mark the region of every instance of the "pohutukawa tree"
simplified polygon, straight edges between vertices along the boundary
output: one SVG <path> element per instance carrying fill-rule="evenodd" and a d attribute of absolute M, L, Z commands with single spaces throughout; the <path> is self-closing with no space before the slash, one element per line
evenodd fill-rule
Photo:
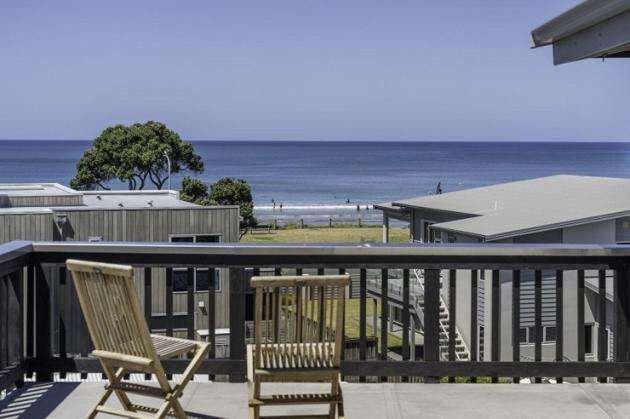
<path fill-rule="evenodd" d="M 254 205 L 251 187 L 248 182 L 242 179 L 234 179 L 226 177 L 220 179 L 209 187 L 198 179 L 186 177 L 182 182 L 182 188 L 180 192 L 180 198 L 186 201 L 195 203 L 199 205 L 238 205 L 240 209 L 240 215 L 241 219 L 240 223 L 241 237 L 251 228 L 257 226 L 257 221 L 254 215 Z"/>
<path fill-rule="evenodd" d="M 143 124 L 137 123 L 130 126 L 118 125 L 107 128 L 94 140 L 92 148 L 87 150 L 77 164 L 77 172 L 70 184 L 72 188 L 80 190 L 91 190 L 99 188 L 110 190 L 110 181 L 117 180 L 127 184 L 130 190 L 142 189 L 151 185 L 160 190 L 168 180 L 168 166 L 165 154 L 170 158 L 172 174 L 188 171 L 195 173 L 203 172 L 204 167 L 201 157 L 195 153 L 192 144 L 181 139 L 179 135 L 160 122 L 149 121 Z"/>

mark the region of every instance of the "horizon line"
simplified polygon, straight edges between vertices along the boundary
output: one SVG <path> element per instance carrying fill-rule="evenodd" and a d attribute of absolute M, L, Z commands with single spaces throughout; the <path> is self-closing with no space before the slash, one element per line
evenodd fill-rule
<path fill-rule="evenodd" d="M 238 143 L 266 142 L 281 143 L 629 143 L 630 139 L 543 139 L 521 140 L 495 140 L 491 139 L 479 140 L 461 140 L 457 139 L 439 140 L 364 140 L 358 139 L 336 140 L 325 140 L 321 139 L 315 140 L 311 139 L 307 140 L 281 139 L 255 139 L 245 140 L 241 139 L 235 140 L 207 139 L 201 139 L 197 138 L 193 139 L 185 138 L 181 138 L 185 141 L 194 142 Z M 39 138 L 35 139 L 29 138 L 0 138 L 0 142 L 18 141 L 31 142 L 59 141 L 78 142 L 92 142 L 94 139 L 89 139 L 69 138 L 65 139 L 59 138 Z"/>

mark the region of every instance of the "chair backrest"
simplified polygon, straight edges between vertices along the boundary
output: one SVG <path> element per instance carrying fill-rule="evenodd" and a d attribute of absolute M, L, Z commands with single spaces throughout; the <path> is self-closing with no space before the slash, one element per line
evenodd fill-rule
<path fill-rule="evenodd" d="M 89 332 L 96 350 L 147 358 L 156 359 L 156 353 L 151 341 L 149 330 L 136 293 L 133 284 L 133 268 L 129 266 L 74 260 L 67 260 L 66 264 L 67 268 L 72 274 L 76 290 Z"/>
<path fill-rule="evenodd" d="M 298 367 L 339 367 L 343 340 L 345 297 L 345 290 L 350 281 L 349 275 L 321 275 L 313 276 L 261 276 L 252 278 L 251 285 L 256 294 L 255 303 L 255 358 L 256 368 L 266 365 L 279 365 L 285 368 Z M 275 359 L 265 359 L 270 356 Z"/>

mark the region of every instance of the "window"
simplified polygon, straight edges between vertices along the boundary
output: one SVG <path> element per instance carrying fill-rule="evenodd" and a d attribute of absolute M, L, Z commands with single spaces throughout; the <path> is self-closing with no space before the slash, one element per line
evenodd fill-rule
<path fill-rule="evenodd" d="M 193 283 L 195 292 L 208 292 L 211 273 L 213 274 L 214 288 L 215 292 L 219 292 L 221 283 L 220 280 L 220 273 L 218 269 L 202 268 L 197 268 L 194 270 Z M 170 241 L 174 243 L 213 243 L 220 242 L 221 236 L 217 234 L 200 234 L 198 235 L 174 235 L 170 237 Z M 173 268 L 173 292 L 187 292 L 187 268 Z"/>
<path fill-rule="evenodd" d="M 536 329 L 534 326 L 530 326 L 529 328 L 528 326 L 528 338 L 527 342 L 530 343 L 535 343 L 536 337 Z"/>
<path fill-rule="evenodd" d="M 591 324 L 587 324 L 585 325 L 584 326 L 584 339 L 585 343 L 584 348 L 585 354 L 593 354 L 593 325 Z"/>
<path fill-rule="evenodd" d="M 556 340 L 556 327 L 554 326 L 546 326 L 545 328 L 544 337 L 544 341 L 547 342 L 555 342 Z"/>
<path fill-rule="evenodd" d="M 519 342 L 522 343 L 528 343 L 527 328 L 520 328 L 519 333 Z"/>

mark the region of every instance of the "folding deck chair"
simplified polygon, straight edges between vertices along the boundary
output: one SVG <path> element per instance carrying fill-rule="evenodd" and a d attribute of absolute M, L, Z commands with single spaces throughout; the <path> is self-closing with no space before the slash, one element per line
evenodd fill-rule
<path fill-rule="evenodd" d="M 349 275 L 322 276 L 269 276 L 252 278 L 251 286 L 255 291 L 255 343 L 247 348 L 248 383 L 250 388 L 249 409 L 250 418 L 259 419 L 261 406 L 296 404 L 329 404 L 329 413 L 321 416 L 311 415 L 307 417 L 334 418 L 338 407 L 338 418 L 344 418 L 343 399 L 340 384 L 340 359 L 343 341 L 345 290 L 350 281 Z M 283 394 L 261 395 L 262 382 L 323 382 L 332 384 L 330 393 L 318 394 Z"/>
<path fill-rule="evenodd" d="M 83 314 L 95 348 L 92 355 L 98 358 L 109 381 L 105 392 L 90 413 L 89 418 L 95 417 L 99 412 L 133 418 L 163 418 L 168 414 L 185 419 L 186 414 L 178 400 L 187 384 L 206 357 L 209 347 L 209 343 L 150 334 L 146 321 L 133 286 L 133 268 L 127 266 L 72 260 L 68 260 L 66 264 L 73 277 Z M 183 374 L 181 382 L 173 387 L 169 383 L 159 358 L 170 358 L 188 353 L 194 355 Z M 123 376 L 131 371 L 141 372 L 156 375 L 159 387 L 144 385 L 122 381 Z M 158 409 L 134 404 L 129 400 L 127 393 L 139 394 L 164 400 Z M 124 410 L 116 409 L 104 405 L 113 392 L 123 406 Z"/>

